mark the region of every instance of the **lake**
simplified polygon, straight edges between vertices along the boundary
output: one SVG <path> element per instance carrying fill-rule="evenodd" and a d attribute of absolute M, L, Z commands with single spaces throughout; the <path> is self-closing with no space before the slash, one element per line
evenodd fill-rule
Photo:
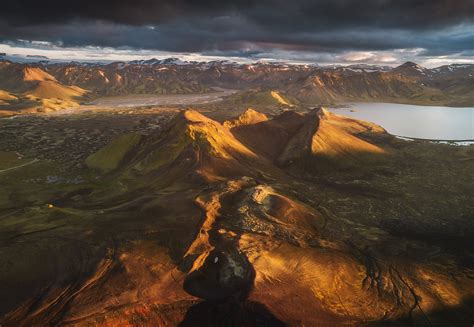
<path fill-rule="evenodd" d="M 456 141 L 467 140 L 471 141 L 474 140 L 474 108 L 470 107 L 466 108 L 458 108 L 435 106 L 425 106 L 387 103 L 353 103 L 347 105 L 347 108 L 343 108 L 331 109 L 332 112 L 343 115 L 375 123 L 383 127 L 391 134 L 404 137 L 434 140 L 445 140 Z"/>

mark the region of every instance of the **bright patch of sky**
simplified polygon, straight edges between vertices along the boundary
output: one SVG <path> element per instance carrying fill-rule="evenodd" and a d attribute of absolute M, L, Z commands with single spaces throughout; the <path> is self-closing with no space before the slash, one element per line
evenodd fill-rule
<path fill-rule="evenodd" d="M 154 58 L 161 59 L 176 57 L 185 61 L 202 61 L 225 60 L 241 63 L 247 63 L 259 61 L 269 62 L 274 61 L 296 64 L 344 65 L 361 63 L 369 64 L 395 66 L 407 61 L 413 61 L 427 67 L 435 67 L 450 64 L 474 64 L 474 53 L 462 53 L 445 56 L 424 56 L 425 50 L 421 48 L 380 51 L 347 51 L 339 53 L 322 53 L 307 51 L 284 50 L 276 49 L 258 52 L 249 56 L 230 55 L 224 52 L 216 51 L 210 51 L 203 53 L 184 53 L 163 51 L 86 46 L 82 47 L 65 47 L 45 41 L 34 41 L 18 40 L 14 43 L 0 44 L 0 53 L 7 53 L 7 59 L 21 61 L 32 61 L 41 59 L 31 56 L 43 56 L 52 61 L 112 62 L 117 61 L 145 60 Z"/>

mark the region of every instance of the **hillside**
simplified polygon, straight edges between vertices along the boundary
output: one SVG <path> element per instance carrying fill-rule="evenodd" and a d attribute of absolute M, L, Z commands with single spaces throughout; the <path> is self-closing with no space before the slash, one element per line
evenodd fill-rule
<path fill-rule="evenodd" d="M 65 85 L 57 81 L 54 77 L 38 67 L 14 64 L 3 60 L 0 64 L 0 91 L 3 96 L 0 105 L 0 109 L 5 115 L 9 114 L 53 111 L 65 108 L 77 107 L 81 101 L 86 99 L 87 91 L 79 87 Z"/>
<path fill-rule="evenodd" d="M 266 120 L 250 109 L 243 113 L 237 120 L 223 123 L 231 128 L 232 133 L 242 142 L 274 162 L 287 168 L 293 167 L 307 172 L 321 170 L 326 166 L 331 167 L 338 166 L 339 168 L 357 166 L 379 160 L 388 154 L 385 150 L 368 142 L 362 138 L 364 134 L 383 134 L 384 130 L 375 125 L 354 120 L 333 114 L 324 109 L 319 108 L 304 114 L 287 111 L 271 120 Z"/>
<path fill-rule="evenodd" d="M 127 173 L 126 176 L 135 176 L 147 180 L 147 176 L 159 174 L 166 176 L 166 180 L 178 181 L 189 178 L 210 182 L 217 181 L 244 173 L 248 176 L 258 176 L 261 170 L 272 170 L 270 163 L 256 154 L 236 138 L 227 127 L 202 115 L 198 112 L 189 110 L 180 113 L 172 120 L 163 135 L 153 136 L 141 141 L 133 147 L 118 146 L 114 143 L 101 150 L 104 161 L 110 162 L 110 158 L 115 156 L 114 152 L 129 149 L 126 153 L 121 155 L 122 160 L 113 167 Z M 95 161 L 100 160 L 101 153 L 98 153 L 88 161 Z"/>
<path fill-rule="evenodd" d="M 71 63 L 69 64 L 62 64 L 48 65 L 45 69 L 52 74 L 61 82 L 67 85 L 76 85 L 92 91 L 99 96 L 135 94 L 173 94 L 202 93 L 212 91 L 209 87 L 193 77 L 189 72 L 184 73 L 178 66 L 170 65 L 165 63 L 162 65 L 114 63 L 107 65 L 90 64 L 92 65 Z"/>
<path fill-rule="evenodd" d="M 176 176 L 180 174 L 174 170 L 192 167 L 203 179 L 212 181 L 243 174 L 258 177 L 260 171 L 267 173 L 275 169 L 272 165 L 288 168 L 293 167 L 306 173 L 324 169 L 323 163 L 338 169 L 367 165 L 379 158 L 386 156 L 388 152 L 379 146 L 370 143 L 363 138 L 364 134 L 377 135 L 386 135 L 384 130 L 376 125 L 355 120 L 333 114 L 321 107 L 304 114 L 296 113 L 289 111 L 270 119 L 265 115 L 251 109 L 246 110 L 243 114 L 233 120 L 221 124 L 206 117 L 196 111 L 188 110 L 178 114 L 167 129 L 169 133 L 164 136 L 151 137 L 146 140 L 140 140 L 139 136 L 125 135 L 89 158 L 87 162 L 92 167 L 108 170 L 125 169 L 133 174 L 145 174 L 158 173 L 164 169 L 167 175 Z M 110 166 L 102 167 L 99 162 L 105 162 Z M 188 162 L 184 168 L 182 162 Z"/>

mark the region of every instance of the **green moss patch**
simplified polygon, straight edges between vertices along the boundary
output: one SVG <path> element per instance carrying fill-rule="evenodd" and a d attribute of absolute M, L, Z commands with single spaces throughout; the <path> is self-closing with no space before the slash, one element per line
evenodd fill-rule
<path fill-rule="evenodd" d="M 133 149 L 137 145 L 141 139 L 141 135 L 136 133 L 129 133 L 119 137 L 101 149 L 97 152 L 89 156 L 86 160 L 86 165 L 90 168 L 96 169 L 104 171 L 110 171 L 116 169 L 125 157 L 129 151 Z"/>

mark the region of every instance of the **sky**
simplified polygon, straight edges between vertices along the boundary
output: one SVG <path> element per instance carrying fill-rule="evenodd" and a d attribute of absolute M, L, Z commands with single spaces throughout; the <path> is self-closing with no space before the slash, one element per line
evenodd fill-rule
<path fill-rule="evenodd" d="M 269 61 L 283 61 L 291 63 L 336 64 L 358 64 L 397 65 L 407 61 L 413 61 L 428 67 L 454 63 L 474 63 L 474 0 L 194 0 L 86 0 L 70 2 L 62 0 L 7 0 L 0 12 L 0 51 L 12 55 L 41 55 L 52 59 L 86 61 L 111 61 L 176 57 L 186 60 L 208 61 L 213 60 L 228 60 L 240 62 Z"/>

